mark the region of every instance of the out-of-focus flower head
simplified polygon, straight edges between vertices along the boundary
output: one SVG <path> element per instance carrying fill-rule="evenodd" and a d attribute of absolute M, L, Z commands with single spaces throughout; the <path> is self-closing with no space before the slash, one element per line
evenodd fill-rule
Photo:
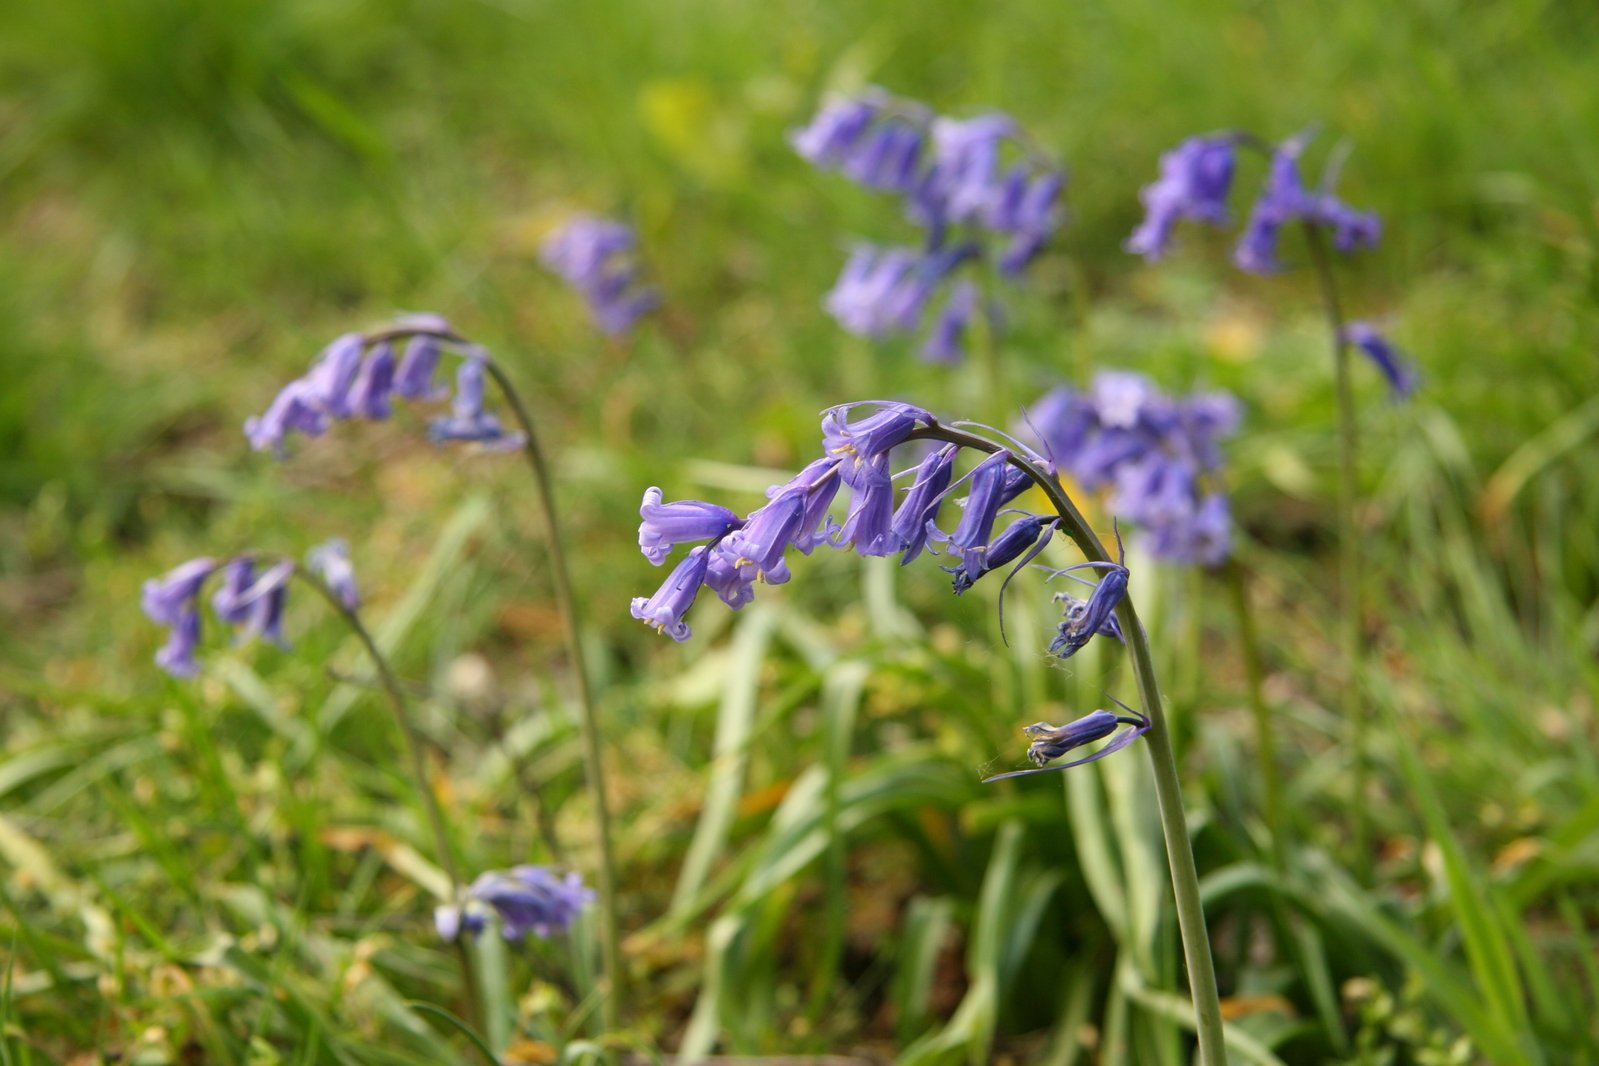
<path fill-rule="evenodd" d="M 614 220 L 586 214 L 577 214 L 550 235 L 541 245 L 540 257 L 545 266 L 567 281 L 583 296 L 600 330 L 612 336 L 627 332 L 641 316 L 659 306 L 659 291 L 641 281 L 636 238 L 629 226 Z"/>
<path fill-rule="evenodd" d="M 191 677 L 198 673 L 197 652 L 202 633 L 201 597 L 206 582 L 215 574 L 223 575 L 211 599 L 212 612 L 219 622 L 232 627 L 241 641 L 258 637 L 286 647 L 282 626 L 289 582 L 296 570 L 293 560 L 281 559 L 260 570 L 257 556 L 249 553 L 222 560 L 206 557 L 196 558 L 144 583 L 141 600 L 143 611 L 152 621 L 169 629 L 169 639 L 154 657 L 160 668 L 177 677 Z M 311 551 L 308 564 L 322 575 L 345 605 L 354 609 L 355 587 L 343 541 L 332 541 Z"/>
<path fill-rule="evenodd" d="M 949 292 L 919 351 L 928 362 L 953 363 L 963 358 L 966 328 L 979 310 L 995 320 L 997 307 L 980 305 L 975 286 L 957 276 L 961 270 L 987 260 L 1005 277 L 1017 277 L 1044 248 L 1061 223 L 1060 197 L 1066 181 L 1062 170 L 1035 150 L 1014 118 L 997 112 L 960 120 L 939 115 L 923 105 L 873 89 L 855 97 L 830 99 L 808 125 L 790 134 L 795 151 L 818 168 L 838 172 L 868 188 L 895 193 L 903 199 L 907 216 L 925 231 L 920 250 L 856 246 L 824 305 L 848 331 L 873 338 L 917 332 L 938 289 Z"/>
<path fill-rule="evenodd" d="M 262 415 L 246 419 L 245 432 L 253 449 L 285 455 L 287 440 L 296 433 L 318 438 L 335 422 L 352 419 L 385 420 L 392 415 L 394 398 L 427 403 L 451 397 L 451 414 L 431 420 L 428 433 L 434 441 L 471 441 L 489 450 L 518 448 L 524 441 L 520 434 L 506 432 L 496 416 L 484 410 L 484 368 L 488 353 L 460 337 L 443 317 L 427 313 L 400 317 L 392 326 L 368 334 L 351 333 L 340 336 L 319 354 L 307 372 L 284 387 Z M 447 350 L 461 357 L 454 395 L 433 381 L 439 360 Z M 405 341 L 403 355 L 396 361 L 394 344 Z"/>
<path fill-rule="evenodd" d="M 465 890 L 460 900 L 435 908 L 435 924 L 441 938 L 453 942 L 463 931 L 476 937 L 486 927 L 490 914 L 498 917 L 502 936 L 508 941 L 519 941 L 530 933 L 544 940 L 567 930 L 596 894 L 584 885 L 580 876 L 574 872 L 559 877 L 543 866 L 521 865 L 506 871 L 493 871 L 482 874 Z"/>
<path fill-rule="evenodd" d="M 1327 173 L 1319 190 L 1306 189 L 1301 175 L 1300 160 L 1311 134 L 1303 133 L 1280 143 L 1273 151 L 1265 184 L 1251 211 L 1233 257 L 1238 268 L 1254 273 L 1274 273 L 1284 269 L 1279 257 L 1278 241 L 1282 228 L 1291 222 L 1302 221 L 1331 230 L 1335 247 L 1343 254 L 1375 246 L 1381 235 L 1380 219 L 1374 213 L 1357 211 L 1344 203 L 1332 192 L 1333 173 Z"/>
<path fill-rule="evenodd" d="M 1236 138 L 1226 134 L 1191 137 L 1161 157 L 1159 179 L 1143 188 L 1140 197 L 1146 209 L 1146 217 L 1127 242 L 1126 249 L 1151 261 L 1159 259 L 1169 250 L 1176 221 L 1186 219 L 1223 226 L 1230 220 L 1227 204 L 1236 162 Z"/>
<path fill-rule="evenodd" d="M 1198 393 L 1184 397 L 1167 396 L 1143 375 L 1122 371 L 1102 371 L 1085 391 L 1062 386 L 1045 395 L 1029 412 L 1025 425 L 1040 437 L 1042 448 L 1085 489 L 1109 489 L 1114 514 L 1139 526 L 1148 548 L 1158 557 L 1191 564 L 1217 565 L 1230 550 L 1231 526 L 1227 500 L 1219 486 L 1220 442 L 1236 431 L 1240 415 L 1236 399 L 1223 392 Z"/>

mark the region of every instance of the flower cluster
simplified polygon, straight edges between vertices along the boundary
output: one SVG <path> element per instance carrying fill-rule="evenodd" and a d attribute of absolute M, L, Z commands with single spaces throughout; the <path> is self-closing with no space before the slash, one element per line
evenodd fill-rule
<path fill-rule="evenodd" d="M 543 866 L 521 865 L 506 871 L 493 871 L 482 874 L 465 890 L 461 901 L 440 906 L 435 909 L 435 925 L 442 939 L 454 942 L 463 930 L 474 937 L 486 927 L 490 913 L 498 914 L 502 936 L 509 941 L 519 941 L 529 933 L 545 939 L 566 930 L 596 895 L 575 872 L 559 878 Z"/>
<path fill-rule="evenodd" d="M 1222 460 L 1219 443 L 1237 429 L 1240 409 L 1231 395 L 1219 392 L 1173 397 L 1165 395 L 1146 376 L 1122 370 L 1098 373 L 1087 391 L 1061 386 L 1043 396 L 1029 411 L 1027 424 L 1039 437 L 1043 448 L 1085 489 L 1109 488 L 1111 510 L 1141 527 L 1150 550 L 1159 557 L 1181 562 L 1214 565 L 1226 558 L 1230 547 L 1231 523 L 1228 499 L 1215 482 Z"/>
<path fill-rule="evenodd" d="M 931 413 L 905 403 L 877 401 L 830 408 L 821 419 L 825 454 L 789 481 L 767 490 L 768 503 L 746 515 L 703 501 L 664 502 L 660 488 L 647 489 L 641 506 L 640 549 L 653 565 L 662 565 L 676 545 L 694 544 L 653 596 L 633 599 L 632 615 L 681 642 L 692 634 L 684 616 L 706 585 L 734 610 L 751 601 L 754 583 L 781 584 L 789 579 L 788 550 L 809 555 L 818 545 L 853 549 L 866 556 L 901 555 L 902 565 L 935 546 L 954 561 L 946 567 L 957 595 L 994 570 L 1024 567 L 1048 545 L 1060 519 L 1024 514 L 996 532 L 1002 514 L 1034 482 L 1007 447 L 989 452 L 963 475 L 955 477 L 959 447 L 950 442 L 925 453 L 916 465 L 896 473 L 891 468 L 891 454 L 919 429 L 938 426 Z M 1112 613 L 1125 593 L 1127 572 L 1121 564 L 1093 562 L 1066 568 L 1105 571 L 1086 604 L 1067 608 L 1053 652 L 1067 658 L 1097 633 L 1121 637 Z M 938 523 L 947 496 L 963 489 L 956 528 L 946 532 Z M 844 487 L 850 492 L 842 524 L 829 511 Z M 1027 463 L 1048 475 L 1054 468 L 1039 456 L 1024 452 Z M 906 481 L 904 492 L 896 492 L 895 481 Z M 872 413 L 855 416 L 863 406 Z"/>
<path fill-rule="evenodd" d="M 1003 277 L 1019 276 L 1044 247 L 1060 223 L 1064 173 L 1030 146 L 1013 117 L 995 113 L 962 120 L 939 116 L 921 104 L 874 91 L 831 101 L 804 127 L 794 131 L 789 141 L 799 154 L 818 168 L 839 172 L 866 187 L 899 195 L 908 218 L 925 231 L 921 248 L 858 246 L 824 304 L 846 330 L 867 337 L 916 333 L 940 289 L 947 293 L 920 350 L 924 358 L 936 362 L 958 362 L 964 355 L 964 338 L 979 304 L 976 285 L 957 276 L 961 267 L 990 257 Z"/>
<path fill-rule="evenodd" d="M 142 610 L 151 620 L 170 629 L 169 640 L 155 655 L 156 664 L 175 677 L 193 677 L 199 670 L 195 656 L 201 636 L 201 595 L 205 584 L 214 574 L 222 575 L 209 603 L 217 620 L 235 628 L 240 639 L 261 638 L 286 647 L 282 626 L 288 583 L 297 568 L 293 560 L 283 559 L 267 564 L 255 554 L 244 554 L 225 560 L 203 557 L 186 562 L 160 577 L 145 581 L 142 592 Z M 360 603 L 346 542 L 336 539 L 310 551 L 307 561 L 308 569 L 322 580 L 346 608 L 352 610 Z"/>
<path fill-rule="evenodd" d="M 583 296 L 598 327 L 609 336 L 627 332 L 639 318 L 659 305 L 657 289 L 641 282 L 636 238 L 632 230 L 621 222 L 582 213 L 571 218 L 542 243 L 539 256 L 544 265 L 572 285 Z"/>
<path fill-rule="evenodd" d="M 1266 183 L 1252 208 L 1234 255 L 1236 266 L 1252 273 L 1274 273 L 1283 269 L 1277 246 L 1283 226 L 1298 220 L 1331 230 L 1336 248 L 1345 253 L 1375 246 L 1381 234 L 1380 221 L 1374 213 L 1357 211 L 1340 201 L 1331 190 L 1334 175 L 1329 171 L 1318 190 L 1306 189 L 1300 171 L 1300 158 L 1310 138 L 1303 133 L 1272 148 Z M 1232 134 L 1193 136 L 1162 156 L 1158 180 L 1141 190 L 1147 216 L 1126 243 L 1127 249 L 1154 262 L 1170 250 L 1176 222 L 1184 218 L 1224 227 L 1231 221 L 1226 202 L 1232 185 L 1238 144 L 1256 144 L 1253 138 Z"/>
<path fill-rule="evenodd" d="M 314 438 L 325 433 L 333 422 L 349 419 L 384 420 L 391 416 L 394 398 L 418 401 L 450 400 L 449 413 L 431 420 L 428 433 L 434 441 L 474 442 L 491 449 L 512 449 L 522 446 L 523 436 L 505 431 L 498 417 L 484 409 L 486 351 L 461 339 L 442 316 L 424 314 L 401 317 L 392 328 L 369 334 L 349 333 L 338 337 L 319 354 L 307 372 L 284 387 L 263 414 L 246 420 L 245 432 L 253 449 L 283 454 L 287 437 L 297 432 Z M 449 350 L 460 355 L 453 394 L 435 381 L 440 357 Z M 396 358 L 395 344 L 404 342 L 404 351 Z"/>

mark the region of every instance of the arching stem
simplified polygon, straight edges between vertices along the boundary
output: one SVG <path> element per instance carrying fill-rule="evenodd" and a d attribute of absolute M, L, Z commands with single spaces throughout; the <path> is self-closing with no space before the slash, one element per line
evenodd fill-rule
<path fill-rule="evenodd" d="M 1143 712 L 1151 721 L 1144 739 L 1151 756 L 1161 824 L 1169 862 L 1179 926 L 1193 998 L 1201 1062 L 1207 1066 L 1224 1066 L 1226 1060 L 1218 988 L 1181 792 L 1179 775 L 1148 642 L 1130 597 L 1123 599 L 1116 613 L 1129 650 Z M 1024 456 L 1012 451 L 1008 462 L 1027 473 L 1051 501 L 1061 520 L 1061 529 L 1073 539 L 1090 562 L 1113 562 L 1106 548 L 1056 479 Z M 992 455 L 1004 447 L 981 436 L 951 427 L 937 425 L 916 430 L 911 437 L 939 440 Z"/>
<path fill-rule="evenodd" d="M 424 742 L 411 721 L 402 687 L 372 635 L 365 626 L 356 610 L 349 607 L 322 579 L 303 567 L 296 565 L 293 575 L 317 593 L 356 636 L 373 664 L 406 748 L 412 778 L 423 804 L 433 837 L 437 860 L 448 882 L 450 904 L 456 903 L 462 883 L 442 808 L 428 778 Z M 464 937 L 457 936 L 453 945 L 460 971 L 470 1019 L 473 1025 L 485 1024 L 476 974 Z"/>

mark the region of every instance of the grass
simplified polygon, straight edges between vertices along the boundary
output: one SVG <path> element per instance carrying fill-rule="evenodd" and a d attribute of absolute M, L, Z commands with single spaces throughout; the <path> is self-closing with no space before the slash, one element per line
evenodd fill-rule
<path fill-rule="evenodd" d="M 335 533 L 351 537 L 378 639 L 418 690 L 434 776 L 471 869 L 554 859 L 593 870 L 581 755 L 528 487 L 513 463 L 430 449 L 410 422 L 347 429 L 283 464 L 247 453 L 238 427 L 332 335 L 406 309 L 439 309 L 498 353 L 525 386 L 553 455 L 607 721 L 635 1008 L 615 1044 L 764 1054 L 823 1050 L 926 1061 L 1020 1060 L 1182 1063 L 1187 1052 L 1173 918 L 1141 760 L 1107 759 L 1056 786 L 979 787 L 979 769 L 1019 753 L 1017 727 L 1125 690 L 1126 671 L 1087 653 L 1066 670 L 1040 655 L 1048 605 L 1015 586 L 1007 650 L 982 595 L 952 601 L 927 565 L 889 571 L 821 554 L 744 616 L 702 607 L 691 645 L 669 645 L 625 617 L 623 605 L 657 580 L 632 543 L 642 487 L 746 502 L 817 447 L 816 410 L 855 395 L 912 394 L 957 417 L 966 381 L 843 336 L 818 306 L 851 235 L 907 239 L 878 199 L 804 167 L 782 140 L 826 87 L 875 82 L 956 113 L 1005 108 L 1069 163 L 1072 222 L 1019 301 L 1003 354 L 1014 393 L 1110 365 L 1237 391 L 1249 412 L 1229 462 L 1295 837 L 1281 867 L 1267 851 L 1242 663 L 1222 582 L 1141 565 L 1132 586 L 1157 637 L 1237 1059 L 1261 1062 L 1595 1062 L 1599 761 L 1595 759 L 1599 574 L 1591 359 L 1599 329 L 1599 95 L 1591 86 L 1592 11 L 1566 2 L 1218 10 L 1202 3 L 931 5 L 236 3 L 14 5 L 0 15 L 0 373 L 0 835 L 0 1063 L 44 1062 L 86 1051 L 141 1062 L 472 1062 L 473 1043 L 417 1000 L 459 1012 L 455 974 L 427 924 L 437 870 L 369 669 L 333 620 L 305 601 L 292 610 L 293 651 L 210 646 L 197 684 L 167 683 L 148 662 L 159 636 L 136 611 L 139 582 L 189 556 L 248 545 L 294 553 Z M 1246 280 L 1225 266 L 1226 246 L 1193 233 L 1173 262 L 1151 269 L 1119 250 L 1160 151 L 1194 130 L 1239 126 L 1281 136 L 1315 121 L 1353 146 L 1344 192 L 1385 217 L 1384 247 L 1342 271 L 1356 315 L 1388 320 L 1425 375 L 1416 403 L 1389 407 L 1373 374 L 1358 376 L 1375 737 L 1372 793 L 1352 796 L 1333 666 L 1333 388 L 1309 274 Z M 667 307 L 633 342 L 607 344 L 533 254 L 540 234 L 574 204 L 635 221 Z M 584 935 L 483 963 L 502 985 L 496 1050 L 580 1056 L 593 1028 L 591 940 Z M 1354 881 L 1347 812 L 1365 804 L 1376 842 L 1371 882 Z"/>

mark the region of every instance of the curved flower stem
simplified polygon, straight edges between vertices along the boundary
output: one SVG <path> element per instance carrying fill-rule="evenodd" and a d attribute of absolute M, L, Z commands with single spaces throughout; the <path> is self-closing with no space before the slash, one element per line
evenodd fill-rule
<path fill-rule="evenodd" d="M 1250 703 L 1256 728 L 1258 770 L 1262 782 L 1265 817 L 1274 862 L 1280 863 L 1285 840 L 1283 833 L 1286 809 L 1282 802 L 1281 786 L 1276 757 L 1276 744 L 1272 720 L 1264 695 L 1264 670 L 1258 633 L 1249 600 L 1243 567 L 1231 557 L 1221 568 L 1230 592 L 1239 630 Z"/>
<path fill-rule="evenodd" d="M 413 781 L 422 799 L 433 837 L 437 858 L 449 884 L 449 902 L 455 901 L 462 883 L 442 808 L 428 780 L 424 744 L 409 717 L 402 687 L 375 641 L 355 610 L 346 605 L 322 579 L 300 566 L 296 566 L 293 575 L 313 589 L 341 618 L 358 639 L 374 665 L 394 718 L 405 743 Z M 473 1025 L 483 1025 L 482 1004 L 475 971 L 463 937 L 456 937 L 454 945 L 470 1019 Z"/>
<path fill-rule="evenodd" d="M 1364 881 L 1369 873 L 1368 830 L 1365 798 L 1368 772 L 1368 718 L 1363 697 L 1364 651 L 1358 535 L 1354 513 L 1358 491 L 1356 476 L 1357 430 L 1349 366 L 1349 353 L 1339 295 L 1324 237 L 1313 223 L 1306 222 L 1305 230 L 1332 337 L 1338 416 L 1339 452 L 1338 510 L 1340 609 L 1340 644 L 1345 673 L 1341 694 L 1342 710 L 1354 763 L 1353 770 L 1352 839 L 1357 873 Z"/>
<path fill-rule="evenodd" d="M 486 358 L 485 368 L 502 392 L 524 436 L 523 451 L 538 487 L 539 507 L 544 524 L 552 578 L 567 651 L 578 690 L 585 764 L 593 799 L 600 858 L 597 882 L 600 899 L 600 934 L 605 974 L 610 984 L 601 1007 L 606 1029 L 613 1032 L 619 1027 L 623 982 L 617 910 L 615 864 L 603 762 L 603 747 L 595 701 L 583 651 L 579 615 L 563 545 L 551 477 L 530 416 L 515 386 L 493 358 Z"/>
<path fill-rule="evenodd" d="M 1129 650 L 1143 712 L 1151 721 L 1144 739 L 1150 751 L 1161 822 L 1169 862 L 1179 925 L 1194 1003 L 1200 1059 L 1204 1066 L 1224 1066 L 1226 1060 L 1219 996 L 1191 842 L 1188 833 L 1179 776 L 1148 641 L 1130 598 L 1123 599 L 1116 613 Z M 1012 451 L 1009 462 L 1029 475 L 1047 496 L 1061 518 L 1061 529 L 1071 537 L 1090 562 L 1112 562 L 1109 552 L 1056 479 L 1024 457 Z M 979 435 L 937 424 L 911 433 L 912 438 L 936 439 L 990 454 L 1004 447 Z"/>

